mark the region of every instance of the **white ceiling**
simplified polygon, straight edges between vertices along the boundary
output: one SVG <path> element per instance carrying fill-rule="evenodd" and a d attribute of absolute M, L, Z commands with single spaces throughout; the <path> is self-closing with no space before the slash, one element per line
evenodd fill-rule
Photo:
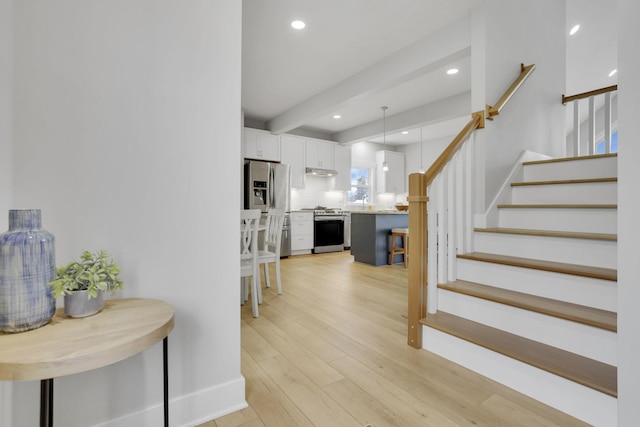
<path fill-rule="evenodd" d="M 468 121 L 468 113 L 457 114 L 460 105 L 467 105 L 470 88 L 470 49 L 461 49 L 454 54 L 419 63 L 421 44 L 452 26 L 483 0 L 243 0 L 242 104 L 246 123 L 274 131 L 312 135 L 349 143 L 358 140 L 382 141 L 382 105 L 388 106 L 386 144 L 405 144 L 419 141 L 422 124 L 424 141 L 454 134 Z M 615 0 L 567 0 L 567 27 L 580 23 L 581 30 L 567 41 L 567 95 L 617 83 L 617 79 L 606 76 L 616 63 Z M 412 70 L 402 70 L 395 62 L 399 54 L 403 60 L 416 61 Z M 301 19 L 308 25 L 303 31 L 294 30 L 289 24 L 295 19 Z M 426 121 L 424 112 L 449 111 Z M 446 75 L 445 71 L 453 66 L 461 71 L 453 76 Z M 440 107 L 442 102 L 449 102 L 450 109 Z M 401 135 L 400 130 L 410 131 L 408 135 Z M 331 117 L 340 113 L 341 119 Z"/>

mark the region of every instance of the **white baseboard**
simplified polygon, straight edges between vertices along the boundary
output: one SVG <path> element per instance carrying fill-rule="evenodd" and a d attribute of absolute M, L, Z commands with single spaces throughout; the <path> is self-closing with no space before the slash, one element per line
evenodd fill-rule
<path fill-rule="evenodd" d="M 12 427 L 12 395 L 13 391 L 12 382 L 6 381 L 0 381 L 0 427 Z"/>
<path fill-rule="evenodd" d="M 169 417 L 171 426 L 192 427 L 199 425 L 211 420 L 245 408 L 248 406 L 244 399 L 245 393 L 245 381 L 243 376 L 238 379 L 190 394 L 171 399 L 169 403 Z M 98 424 L 93 427 L 131 427 L 163 425 L 164 415 L 163 403 L 159 403 L 143 410 Z"/>
<path fill-rule="evenodd" d="M 423 327 L 423 348 L 502 384 L 592 425 L 600 427 L 615 427 L 617 423 L 617 399 L 557 376 L 476 345 L 428 327 Z"/>

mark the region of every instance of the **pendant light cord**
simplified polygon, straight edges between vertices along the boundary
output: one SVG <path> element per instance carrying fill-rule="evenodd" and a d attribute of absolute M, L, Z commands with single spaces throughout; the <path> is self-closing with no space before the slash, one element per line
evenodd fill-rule
<path fill-rule="evenodd" d="M 386 148 L 386 111 L 388 107 L 386 106 L 382 106 L 381 108 L 383 112 L 383 159 L 387 158 L 386 157 L 386 153 L 384 151 Z M 385 173 L 389 170 L 388 163 L 385 159 L 382 164 L 382 169 Z"/>
<path fill-rule="evenodd" d="M 420 172 L 423 173 L 424 173 L 423 162 L 423 129 L 421 125 L 420 132 L 420 155 L 421 153 L 420 160 Z"/>
<path fill-rule="evenodd" d="M 381 108 L 383 112 L 383 148 L 386 148 L 386 111 L 388 107 L 386 106 L 382 106 Z"/>

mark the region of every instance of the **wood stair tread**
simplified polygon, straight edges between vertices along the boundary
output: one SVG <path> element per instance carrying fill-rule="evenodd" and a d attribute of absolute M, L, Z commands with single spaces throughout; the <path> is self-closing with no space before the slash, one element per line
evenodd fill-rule
<path fill-rule="evenodd" d="M 425 325 L 515 359 L 606 394 L 617 398 L 617 368 L 613 366 L 577 355 L 548 345 L 527 339 L 507 332 L 443 312 L 439 312 L 435 314 L 430 314 L 420 322 Z"/>
<path fill-rule="evenodd" d="M 465 254 L 457 255 L 457 258 L 493 263 L 512 266 L 546 271 L 612 281 L 617 281 L 617 270 L 599 267 L 587 266 L 526 258 L 478 252 L 472 252 Z"/>
<path fill-rule="evenodd" d="M 531 161 L 523 162 L 523 165 L 531 165 L 542 164 L 563 162 L 572 161 L 586 160 L 591 159 L 613 157 L 617 157 L 617 153 L 609 153 L 607 154 L 601 154 L 585 156 L 574 157 L 560 158 L 547 159 L 543 160 Z"/>
<path fill-rule="evenodd" d="M 489 227 L 491 228 L 475 228 L 474 231 L 478 232 L 521 235 L 538 236 L 550 237 L 571 238 L 596 240 L 613 241 L 617 241 L 617 234 L 593 233 L 573 232 L 546 230 L 518 229 L 514 228 Z"/>
<path fill-rule="evenodd" d="M 466 281 L 458 280 L 438 285 L 438 288 L 475 297 L 527 310 L 595 327 L 617 333 L 617 314 L 613 312 L 538 296 Z"/>
<path fill-rule="evenodd" d="M 512 188 L 513 187 L 534 186 L 539 185 L 551 185 L 574 184 L 603 183 L 608 182 L 617 182 L 619 178 L 615 177 L 610 177 L 606 178 L 599 178 L 577 179 L 558 180 L 540 181 L 533 181 L 515 182 L 511 183 Z"/>
<path fill-rule="evenodd" d="M 542 208 L 549 209 L 547 208 L 570 209 L 617 209 L 617 204 L 498 204 L 497 207 L 500 208 L 523 209 L 524 208 L 529 209 L 534 208 Z"/>

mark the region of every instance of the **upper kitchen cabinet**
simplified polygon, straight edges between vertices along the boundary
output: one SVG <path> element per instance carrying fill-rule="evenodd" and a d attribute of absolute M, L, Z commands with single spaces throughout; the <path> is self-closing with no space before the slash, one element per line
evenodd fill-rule
<path fill-rule="evenodd" d="M 244 158 L 268 161 L 281 161 L 280 148 L 280 135 L 274 135 L 266 131 L 247 128 L 244 128 Z"/>
<path fill-rule="evenodd" d="M 339 145 L 335 144 L 334 147 L 334 169 L 338 172 L 335 178 L 335 190 L 348 191 L 351 189 L 351 182 L 350 178 L 351 172 L 351 147 Z"/>
<path fill-rule="evenodd" d="M 281 144 L 281 163 L 290 165 L 291 177 L 291 188 L 305 188 L 305 139 L 303 138 L 287 135 L 282 135 L 280 140 Z"/>
<path fill-rule="evenodd" d="M 389 151 L 376 151 L 376 193 L 405 193 L 405 156 L 401 153 Z M 385 172 L 382 168 L 383 162 L 387 162 L 389 170 Z"/>
<path fill-rule="evenodd" d="M 306 167 L 312 168 L 329 169 L 334 169 L 334 147 L 336 144 L 324 141 L 311 139 L 306 139 Z"/>

